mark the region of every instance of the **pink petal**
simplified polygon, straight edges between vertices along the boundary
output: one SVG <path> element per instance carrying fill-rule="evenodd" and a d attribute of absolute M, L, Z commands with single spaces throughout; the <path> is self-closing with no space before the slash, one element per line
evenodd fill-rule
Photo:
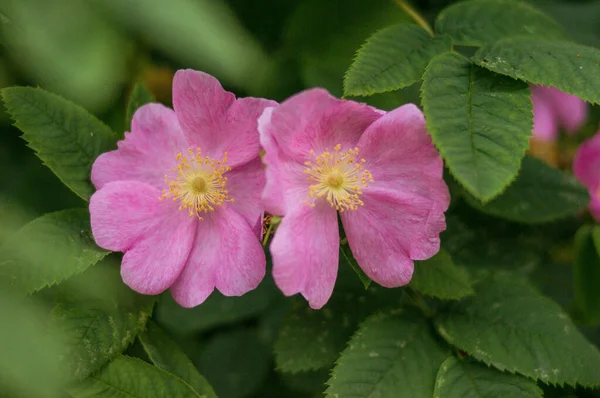
<path fill-rule="evenodd" d="M 381 188 L 370 188 L 364 192 L 362 199 L 365 205 L 354 211 L 340 213 L 350 248 L 357 262 L 369 277 L 381 285 L 387 287 L 395 287 L 405 285 L 410 281 L 413 271 L 413 260 L 421 260 L 429 258 L 439 251 L 440 245 L 439 235 L 445 228 L 444 208 L 440 203 L 414 194 Z"/>
<path fill-rule="evenodd" d="M 208 297 L 215 287 L 226 296 L 240 296 L 257 287 L 265 275 L 266 261 L 264 251 L 259 241 L 249 225 L 237 212 L 224 205 L 199 222 L 192 251 L 183 272 L 173 286 L 171 291 L 175 300 L 184 307 L 193 307 L 199 305 Z"/>
<path fill-rule="evenodd" d="M 277 105 L 274 101 L 255 98 L 244 98 L 236 100 L 233 94 L 224 90 L 218 80 L 204 72 L 189 70 L 178 70 L 173 81 L 173 105 L 182 127 L 190 142 L 195 146 L 200 147 L 205 154 L 213 158 L 219 159 L 223 157 L 224 152 L 228 152 L 229 166 L 234 167 L 246 163 L 259 155 L 259 141 L 257 131 L 257 120 L 266 107 Z"/>
<path fill-rule="evenodd" d="M 557 119 L 567 132 L 571 134 L 575 133 L 585 124 L 588 113 L 588 108 L 585 102 L 576 96 L 561 91 L 555 88 L 552 87 L 548 88 L 544 88 L 553 107 Z"/>
<path fill-rule="evenodd" d="M 423 114 L 414 104 L 407 104 L 388 113 L 369 126 L 357 145 L 359 149 L 359 157 L 366 159 L 365 167 L 373 176 L 374 182 L 369 186 L 392 188 L 421 196 L 436 201 L 444 211 L 448 208 L 450 200 L 448 189 L 442 178 L 443 170 L 443 163 L 439 154 L 433 145 L 430 137 L 427 133 Z"/>
<path fill-rule="evenodd" d="M 343 149 L 353 148 L 361 135 L 367 127 L 381 116 L 382 112 L 364 104 L 337 99 L 329 94 L 326 90 L 316 88 L 304 91 L 289 98 L 273 110 L 270 122 L 266 127 L 282 151 L 293 159 L 300 163 L 304 163 L 308 158 L 311 150 L 320 153 L 327 149 L 331 149 L 339 143 Z"/>
<path fill-rule="evenodd" d="M 580 146 L 574 158 L 573 167 L 574 175 L 589 189 L 591 194 L 600 187 L 600 130 L 595 136 L 583 142 Z"/>
<path fill-rule="evenodd" d="M 553 102 L 550 98 L 552 94 L 548 88 L 540 86 L 535 86 L 531 87 L 532 94 L 531 99 L 533 103 L 533 112 L 534 116 L 533 121 L 533 135 L 540 140 L 549 141 L 553 141 L 557 139 L 559 131 L 559 117 L 555 112 Z"/>
<path fill-rule="evenodd" d="M 300 293 L 306 298 L 313 309 L 319 309 L 326 303 L 332 294 L 336 278 L 339 256 L 339 235 L 336 211 L 326 203 L 320 203 L 315 207 L 305 206 L 299 207 L 293 212 L 285 216 L 277 230 L 270 247 L 273 261 L 273 274 L 275 282 L 285 295 Z"/>
<path fill-rule="evenodd" d="M 134 181 L 115 181 L 107 184 L 90 198 L 90 208 L 92 232 L 98 245 L 109 250 L 125 252 L 121 268 L 121 274 L 124 282 L 134 290 L 143 294 L 157 294 L 167 289 L 177 278 L 186 262 L 192 246 L 197 219 L 189 216 L 186 212 L 178 211 L 175 202 L 158 200 L 161 192 L 157 189 L 147 184 Z"/>
<path fill-rule="evenodd" d="M 127 180 L 142 181 L 162 190 L 166 187 L 164 181 L 164 175 L 170 173 L 176 162 L 175 157 L 177 153 L 186 151 L 189 145 L 179 125 L 178 119 L 173 110 L 159 104 L 147 104 L 138 109 L 133 116 L 131 133 L 125 133 L 125 139 L 119 142 L 117 150 L 105 153 L 98 157 L 92 167 L 91 179 L 98 190 L 111 181 Z"/>
<path fill-rule="evenodd" d="M 262 219 L 264 210 L 261 199 L 261 194 L 265 184 L 265 168 L 260 159 L 258 157 L 248 163 L 229 172 L 225 175 L 228 179 L 226 187 L 229 192 L 229 196 L 236 201 L 229 204 L 238 214 L 242 215 L 247 222 L 260 238 L 262 231 Z"/>

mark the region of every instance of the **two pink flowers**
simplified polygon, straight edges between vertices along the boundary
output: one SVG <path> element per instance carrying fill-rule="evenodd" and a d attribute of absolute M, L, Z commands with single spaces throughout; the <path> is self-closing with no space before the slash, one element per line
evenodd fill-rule
<path fill-rule="evenodd" d="M 449 204 L 449 192 L 442 178 L 443 164 L 426 131 L 424 116 L 415 105 L 405 105 L 387 113 L 363 104 L 336 99 L 320 88 L 303 91 L 280 104 L 266 99 L 233 97 L 215 78 L 201 72 L 185 70 L 176 73 L 173 83 L 173 110 L 158 104 L 146 104 L 135 113 L 130 131 L 115 151 L 102 154 L 93 165 L 91 178 L 97 190 L 90 200 L 91 225 L 96 242 L 106 249 L 124 252 L 121 273 L 125 283 L 142 294 L 158 294 L 170 288 L 173 298 L 185 308 L 201 304 L 215 288 L 227 296 L 241 295 L 257 287 L 266 273 L 266 256 L 260 241 L 264 212 L 283 217 L 270 245 L 274 281 L 286 296 L 301 293 L 313 308 L 321 308 L 332 294 L 337 274 L 340 241 L 339 224 L 341 220 L 352 254 L 368 276 L 385 287 L 405 286 L 412 277 L 413 261 L 430 258 L 440 249 L 439 233 L 445 229 L 445 212 Z"/>

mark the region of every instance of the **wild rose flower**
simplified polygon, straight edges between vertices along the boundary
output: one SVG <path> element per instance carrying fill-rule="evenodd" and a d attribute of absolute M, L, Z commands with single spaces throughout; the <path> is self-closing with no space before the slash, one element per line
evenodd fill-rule
<path fill-rule="evenodd" d="M 449 204 L 449 192 L 442 178 L 443 164 L 427 133 L 422 112 L 414 105 L 406 105 L 387 113 L 357 102 L 338 100 L 322 89 L 311 89 L 295 95 L 276 107 L 266 109 L 259 121 L 260 142 L 264 146 L 267 179 L 263 199 L 268 212 L 284 217 L 270 245 L 275 282 L 286 295 L 301 293 L 315 310 L 322 307 L 332 294 L 337 272 L 340 241 L 337 215 L 339 211 L 351 250 L 358 263 L 368 276 L 383 286 L 395 287 L 407 284 L 413 275 L 413 260 L 427 259 L 439 251 L 439 233 L 445 229 L 444 212 Z"/>
<path fill-rule="evenodd" d="M 573 95 L 568 94 L 552 87 L 536 86 L 531 86 L 534 118 L 534 124 L 533 133 L 536 138 L 543 141 L 553 141 L 557 139 L 560 129 L 565 129 L 567 133 L 574 134 L 586 121 L 588 112 L 587 105 L 584 101 Z"/>
<path fill-rule="evenodd" d="M 589 208 L 591 213 L 597 221 L 600 221 L 600 130 L 595 136 L 582 143 L 577 152 L 574 159 L 573 170 L 576 177 L 586 186 L 591 197 Z"/>
<path fill-rule="evenodd" d="M 158 294 L 170 287 L 174 299 L 185 308 L 201 304 L 216 287 L 222 294 L 232 296 L 241 295 L 257 287 L 265 273 L 265 255 L 259 240 L 263 213 L 260 196 L 264 183 L 264 170 L 259 155 L 260 148 L 256 121 L 266 107 L 276 105 L 273 101 L 254 98 L 236 99 L 233 94 L 224 90 L 216 79 L 202 72 L 183 70 L 177 72 L 173 81 L 173 110 L 159 104 L 149 104 L 140 108 L 133 117 L 131 132 L 118 145 L 118 149 L 100 156 L 93 165 L 91 179 L 98 190 L 90 200 L 91 226 L 96 242 L 104 248 L 125 253 L 120 271 L 124 282 L 133 289 L 144 294 Z"/>

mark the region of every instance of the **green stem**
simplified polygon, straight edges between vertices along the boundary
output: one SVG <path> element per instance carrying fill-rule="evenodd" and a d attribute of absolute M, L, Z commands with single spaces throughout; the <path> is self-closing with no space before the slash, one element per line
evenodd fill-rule
<path fill-rule="evenodd" d="M 263 238 L 262 245 L 265 246 L 266 246 L 267 243 L 273 228 L 273 223 L 269 223 L 269 225 L 265 234 Z"/>
<path fill-rule="evenodd" d="M 421 27 L 426 31 L 433 37 L 434 36 L 434 32 L 430 25 L 426 22 L 424 18 L 410 5 L 406 1 L 402 0 L 395 0 L 397 5 L 402 9 Z"/>

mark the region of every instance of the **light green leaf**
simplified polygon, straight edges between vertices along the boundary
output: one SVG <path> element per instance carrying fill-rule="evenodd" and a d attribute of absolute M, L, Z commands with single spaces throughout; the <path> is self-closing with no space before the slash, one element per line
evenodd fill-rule
<path fill-rule="evenodd" d="M 181 349 L 157 324 L 150 320 L 146 326 L 146 330 L 138 335 L 138 337 L 145 351 L 152 362 L 155 366 L 180 378 L 190 385 L 196 392 L 208 398 L 216 398 L 216 395 L 210 385 L 206 380 L 198 371 L 194 365 Z"/>
<path fill-rule="evenodd" d="M 570 94 L 575 95 L 584 100 L 596 104 L 600 104 L 600 76 L 597 72 L 600 67 L 600 50 L 570 42 L 554 42 L 537 39 L 506 39 L 489 46 L 484 47 L 475 54 L 473 61 L 479 65 L 497 73 L 528 82 L 546 86 L 552 86 Z"/>
<path fill-rule="evenodd" d="M 109 128 L 81 107 L 66 100 L 61 97 L 38 88 L 22 87 L 10 87 L 2 90 L 1 94 L 6 105 L 8 111 L 15 121 L 15 126 L 24 132 L 23 137 L 44 163 L 72 190 L 83 199 L 87 200 L 95 191 L 89 179 L 92 165 L 96 158 L 102 153 L 112 149 L 115 145 L 117 137 Z"/>
<path fill-rule="evenodd" d="M 346 73 L 344 81 L 344 95 L 349 96 L 368 95 L 395 90 L 409 86 L 419 81 L 432 57 L 447 52 L 451 50 L 451 42 L 448 36 L 431 37 L 424 29 L 412 24 L 401 24 L 385 28 L 371 36 L 357 53 L 356 58 Z"/>
<path fill-rule="evenodd" d="M 588 205 L 589 199 L 587 189 L 578 182 L 571 174 L 560 171 L 549 166 L 539 159 L 528 157 L 524 157 L 518 178 L 501 195 L 484 205 L 470 195 L 465 194 L 465 198 L 470 205 L 485 213 L 513 221 L 527 223 L 540 223 L 553 221 L 565 217 L 574 216 Z"/>
<path fill-rule="evenodd" d="M 83 271 L 106 256 L 108 252 L 95 245 L 91 232 L 89 221 L 89 212 L 85 209 L 71 209 L 47 214 L 32 221 L 25 225 L 0 247 L 0 280 L 6 281 L 17 290 L 26 293 L 32 293 L 45 287 L 53 285 Z"/>
<path fill-rule="evenodd" d="M 119 269 L 120 259 L 116 256 L 109 256 L 100 263 L 78 276 L 61 285 L 61 291 L 56 300 L 57 302 L 51 314 L 52 327 L 66 334 L 66 344 L 70 349 L 62 358 L 71 368 L 72 377 L 83 380 L 117 355 L 124 351 L 127 347 L 143 329 L 151 313 L 155 300 L 153 296 L 140 295 L 129 289 L 121 280 Z"/>
<path fill-rule="evenodd" d="M 546 383 L 591 386 L 600 386 L 600 352 L 584 338 L 570 319 L 556 303 L 543 296 L 522 280 L 511 275 L 497 274 L 483 280 L 475 287 L 476 295 L 450 305 L 446 311 L 438 314 L 434 320 L 439 333 L 449 343 L 468 353 L 475 358 L 502 371 L 515 372 Z"/>
<path fill-rule="evenodd" d="M 139 359 L 120 355 L 98 372 L 79 384 L 68 389 L 69 394 L 74 398 L 162 398 L 166 397 L 173 398 L 202 398 L 206 397 L 195 392 L 189 385 L 179 378 L 165 371 L 151 365 Z"/>
<path fill-rule="evenodd" d="M 592 227 L 584 226 L 578 232 L 575 239 L 576 249 L 576 256 L 573 273 L 575 301 L 579 309 L 584 320 L 589 323 L 594 323 L 600 321 L 600 295 L 598 291 L 600 284 L 600 252 L 597 245 L 600 241 L 600 227 L 596 226 Z"/>
<path fill-rule="evenodd" d="M 456 53 L 448 53 L 434 57 L 424 75 L 424 82 L 422 86 L 422 100 L 429 130 L 435 144 L 455 178 L 474 196 L 485 202 L 497 196 L 517 175 L 522 159 L 529 144 L 528 138 L 532 130 L 532 107 L 528 85 L 509 78 L 503 78 L 472 64 L 466 59 Z"/>
<path fill-rule="evenodd" d="M 437 375 L 435 389 L 434 398 L 502 398 L 509 397 L 532 398 L 542 398 L 542 392 L 535 383 L 518 375 L 503 373 L 480 364 L 451 357 L 443 363 Z"/>
<path fill-rule="evenodd" d="M 471 46 L 478 46 L 495 42 L 506 37 L 515 36 L 537 37 L 551 40 L 565 39 L 565 34 L 561 26 L 551 18 L 535 8 L 523 2 L 511 0 L 471 0 L 459 2 L 445 9 L 438 15 L 435 24 L 436 33 L 450 35 L 454 45 Z"/>
<path fill-rule="evenodd" d="M 449 254 L 443 249 L 434 256 L 428 260 L 416 262 L 413 276 L 409 286 L 410 287 L 424 294 L 442 299 L 459 299 L 465 296 L 473 294 L 470 279 L 465 269 L 454 264 Z"/>
<path fill-rule="evenodd" d="M 126 122 L 125 124 L 126 128 L 130 128 L 132 119 L 134 114 L 137 109 L 144 105 L 148 103 L 155 102 L 155 98 L 152 94 L 144 84 L 143 82 L 138 82 L 134 86 L 130 95 L 127 107 L 126 118 Z"/>
<path fill-rule="evenodd" d="M 408 314 L 378 314 L 367 319 L 349 342 L 347 347 L 338 359 L 328 383 L 329 387 L 325 393 L 328 398 L 342 397 L 347 398 L 385 397 L 410 398 L 432 397 L 436 372 L 449 353 L 434 337 L 424 319 Z"/>

